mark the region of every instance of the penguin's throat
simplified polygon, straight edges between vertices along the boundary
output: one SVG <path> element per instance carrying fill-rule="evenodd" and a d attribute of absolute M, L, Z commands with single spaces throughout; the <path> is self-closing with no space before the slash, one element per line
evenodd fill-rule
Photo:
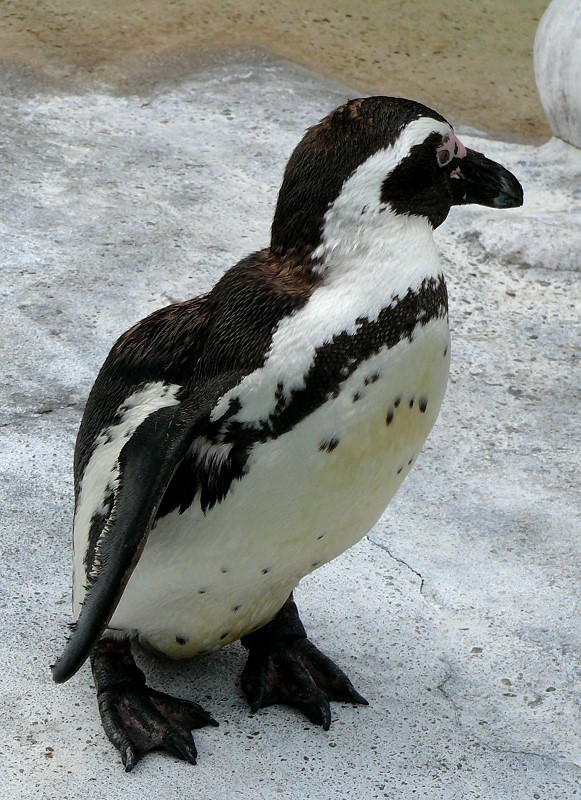
<path fill-rule="evenodd" d="M 381 287 L 389 287 L 395 294 L 420 284 L 424 278 L 435 277 L 440 271 L 440 264 L 433 237 L 433 228 L 425 217 L 395 214 L 388 206 L 379 206 L 374 210 L 359 214 L 359 218 L 339 213 L 339 209 L 331 208 L 326 215 L 320 245 L 311 253 L 315 268 L 323 277 L 323 285 L 330 286 L 347 281 L 359 286 L 369 281 L 381 292 Z"/>

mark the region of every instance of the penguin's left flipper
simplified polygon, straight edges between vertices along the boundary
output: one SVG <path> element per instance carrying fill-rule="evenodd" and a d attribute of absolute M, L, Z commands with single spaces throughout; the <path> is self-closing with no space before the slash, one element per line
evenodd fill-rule
<path fill-rule="evenodd" d="M 104 522 L 99 542 L 100 552 L 100 566 L 91 580 L 78 618 L 61 656 L 52 667 L 53 679 L 58 683 L 66 681 L 80 668 L 101 636 L 111 618 L 142 552 L 164 495 L 177 468 L 187 453 L 194 438 L 206 431 L 211 411 L 216 401 L 237 379 L 226 373 L 192 392 L 177 405 L 162 408 L 149 415 L 139 426 L 124 445 L 118 459 L 119 477 L 110 514 Z"/>

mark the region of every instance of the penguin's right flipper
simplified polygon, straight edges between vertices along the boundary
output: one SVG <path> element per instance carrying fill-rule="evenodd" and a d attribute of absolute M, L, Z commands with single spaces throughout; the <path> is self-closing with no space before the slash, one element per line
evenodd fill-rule
<path fill-rule="evenodd" d="M 61 656 L 52 667 L 53 678 L 57 683 L 64 682 L 74 674 L 86 659 L 111 618 L 142 552 L 164 495 L 176 470 L 186 454 L 194 438 L 206 431 L 211 411 L 217 399 L 235 383 L 236 377 L 232 375 L 223 375 L 203 387 L 198 387 L 178 405 L 162 408 L 149 415 L 138 427 L 122 448 L 118 459 L 119 477 L 110 514 L 104 523 L 99 540 L 99 567 L 90 583 L 78 618 Z"/>

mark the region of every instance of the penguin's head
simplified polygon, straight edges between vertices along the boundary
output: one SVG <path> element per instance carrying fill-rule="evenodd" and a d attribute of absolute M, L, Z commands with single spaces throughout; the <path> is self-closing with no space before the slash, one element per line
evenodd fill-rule
<path fill-rule="evenodd" d="M 271 248 L 282 253 L 295 249 L 320 252 L 330 228 L 343 239 L 362 235 L 366 228 L 381 228 L 380 216 L 423 219 L 434 229 L 444 221 L 453 205 L 475 203 L 497 208 L 519 207 L 523 201 L 522 187 L 514 175 L 499 164 L 465 147 L 456 136 L 452 127 L 440 114 L 417 102 L 401 98 L 370 97 L 350 101 L 337 109 L 308 131 L 291 156 L 286 168 L 273 221 Z"/>

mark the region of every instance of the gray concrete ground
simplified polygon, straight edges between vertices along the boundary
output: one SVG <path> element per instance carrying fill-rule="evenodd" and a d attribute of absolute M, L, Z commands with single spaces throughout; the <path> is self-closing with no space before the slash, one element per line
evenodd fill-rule
<path fill-rule="evenodd" d="M 276 707 L 250 716 L 238 682 L 245 655 L 239 645 L 189 663 L 167 664 L 139 659 L 153 686 L 201 701 L 220 720 L 220 727 L 197 732 L 199 763 L 194 768 L 161 755 L 149 756 L 128 776 L 101 729 L 88 667 L 63 687 L 52 684 L 48 666 L 60 650 L 69 615 L 72 499 L 71 459 L 81 409 L 97 370 L 117 335 L 156 307 L 205 291 L 227 266 L 268 241 L 270 220 L 285 161 L 304 130 L 349 93 L 295 67 L 258 57 L 216 66 L 179 84 L 142 87 L 140 95 L 115 96 L 103 88 L 75 94 L 22 90 L 17 76 L 6 76 L 0 106 L 2 375 L 0 387 L 1 553 L 0 685 L 3 744 L 0 753 L 1 794 L 8 798 L 318 798 L 581 798 L 580 467 L 581 153 L 557 141 L 538 148 L 465 138 L 518 173 L 525 188 L 525 207 L 505 213 L 476 208 L 456 209 L 437 236 L 449 281 L 453 354 L 451 379 L 440 420 L 408 480 L 378 525 L 359 546 L 303 581 L 296 595 L 311 638 L 339 662 L 371 703 L 368 708 L 334 704 L 334 724 L 326 734 L 290 710 Z"/>

